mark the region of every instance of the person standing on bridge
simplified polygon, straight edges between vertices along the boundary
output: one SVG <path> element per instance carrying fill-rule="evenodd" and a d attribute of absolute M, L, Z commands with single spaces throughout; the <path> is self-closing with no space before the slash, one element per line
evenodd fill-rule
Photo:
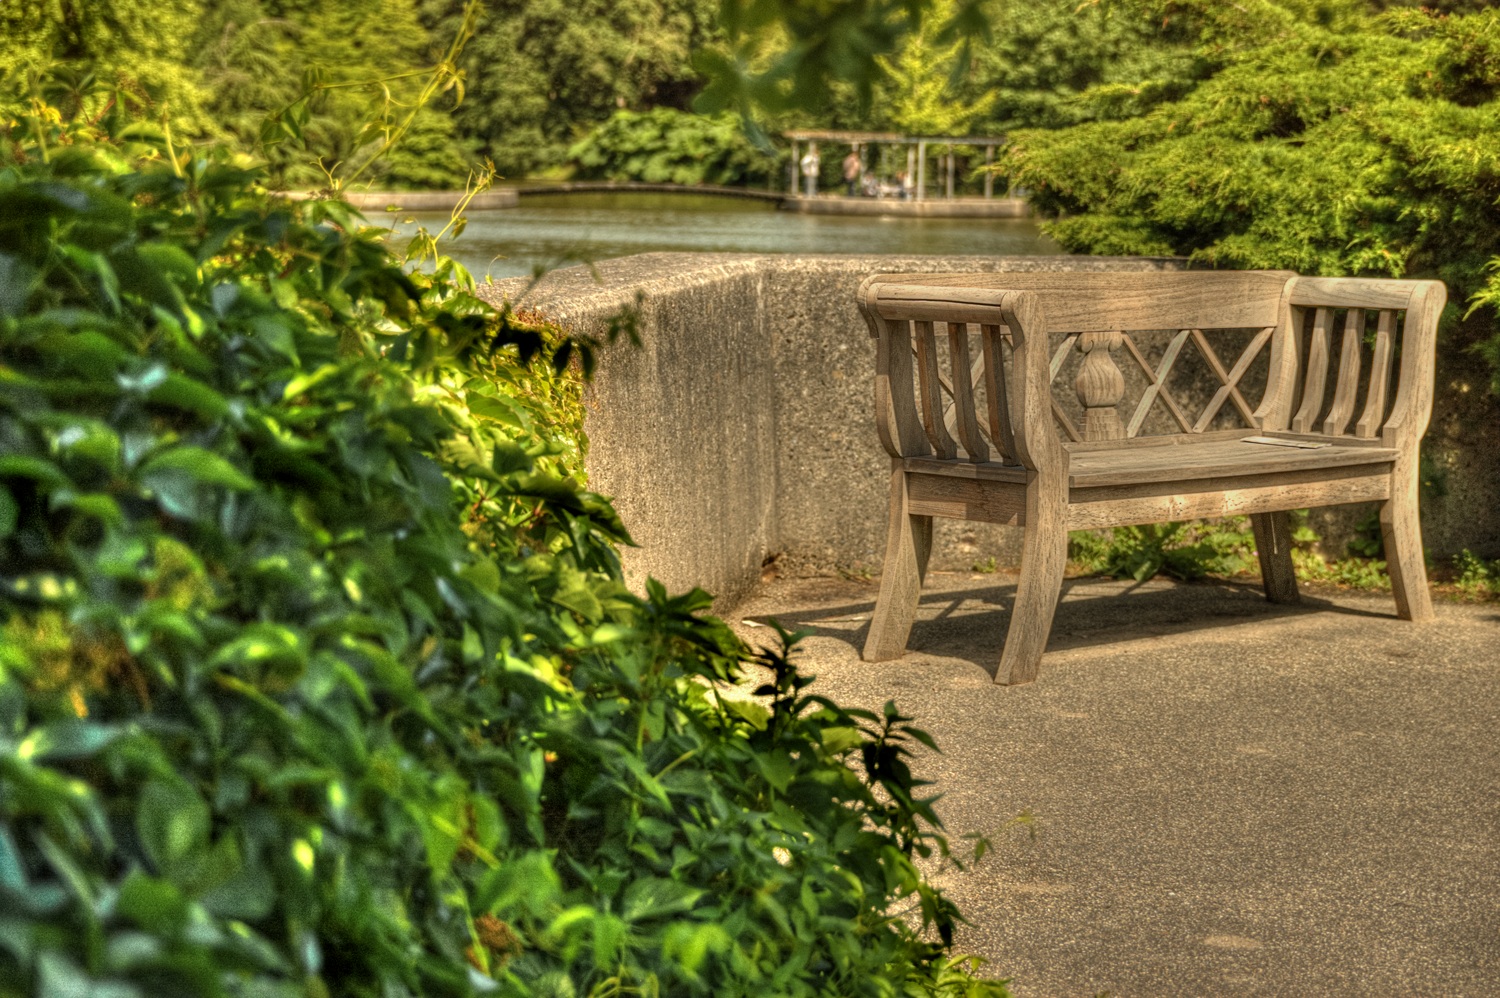
<path fill-rule="evenodd" d="M 859 151 L 856 146 L 844 159 L 842 165 L 842 173 L 846 186 L 846 193 L 848 197 L 855 197 L 858 193 L 859 181 L 862 171 L 862 164 Z"/>
<path fill-rule="evenodd" d="M 801 172 L 806 181 L 806 196 L 816 196 L 817 180 L 820 168 L 820 159 L 815 142 L 800 161 Z"/>

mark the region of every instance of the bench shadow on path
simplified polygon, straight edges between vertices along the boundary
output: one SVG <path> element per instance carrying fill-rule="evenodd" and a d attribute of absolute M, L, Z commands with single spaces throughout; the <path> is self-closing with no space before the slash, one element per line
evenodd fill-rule
<path fill-rule="evenodd" d="M 1123 583 L 1108 579 L 1082 578 L 1065 580 L 1047 646 L 1047 652 L 1103 646 L 1143 639 L 1330 613 L 1348 618 L 1394 618 L 1394 608 L 1352 607 L 1304 592 L 1300 604 L 1283 605 L 1267 603 L 1259 584 L 1217 580 L 1164 585 L 1160 583 Z M 1017 585 L 1013 582 L 930 589 L 922 593 L 917 619 L 908 642 L 907 653 L 952 658 L 973 663 L 994 676 L 1012 612 Z M 783 612 L 753 613 L 746 618 L 760 623 L 775 618 L 787 629 L 805 631 L 810 636 L 832 638 L 852 646 L 856 657 L 864 645 L 874 604 L 873 590 L 870 598 Z"/>

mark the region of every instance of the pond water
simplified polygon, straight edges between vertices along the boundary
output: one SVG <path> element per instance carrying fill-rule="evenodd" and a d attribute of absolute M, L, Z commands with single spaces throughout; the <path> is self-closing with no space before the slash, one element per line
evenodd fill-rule
<path fill-rule="evenodd" d="M 537 266 L 550 268 L 652 251 L 708 251 L 821 254 L 825 253 L 1039 255 L 1062 252 L 1030 219 L 906 218 L 812 215 L 777 210 L 775 203 L 698 195 L 608 192 L 525 196 L 517 208 L 471 212 L 466 230 L 459 239 L 444 241 L 441 249 L 465 265 L 478 278 L 530 275 Z M 394 216 L 398 236 L 422 225 L 435 233 L 448 222 L 446 213 L 415 212 Z"/>

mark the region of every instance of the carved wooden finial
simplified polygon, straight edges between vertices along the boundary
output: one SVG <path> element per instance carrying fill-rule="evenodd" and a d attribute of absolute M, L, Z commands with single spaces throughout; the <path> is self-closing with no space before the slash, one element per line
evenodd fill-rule
<path fill-rule="evenodd" d="M 1122 344 L 1122 333 L 1118 331 L 1104 332 L 1085 332 L 1078 337 L 1078 349 L 1085 355 L 1075 382 L 1077 395 L 1084 408 L 1084 439 L 1089 441 L 1119 439 L 1126 435 L 1116 408 L 1124 393 L 1124 379 L 1111 353 Z"/>

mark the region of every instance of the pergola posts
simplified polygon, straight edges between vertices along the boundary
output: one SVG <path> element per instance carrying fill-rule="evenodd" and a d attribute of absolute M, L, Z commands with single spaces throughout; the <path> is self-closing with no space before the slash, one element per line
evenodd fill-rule
<path fill-rule="evenodd" d="M 838 148 L 848 147 L 859 158 L 862 179 L 866 171 L 875 171 L 879 180 L 878 148 L 882 145 L 904 146 L 906 150 L 905 177 L 902 194 L 919 201 L 927 199 L 927 161 L 929 148 L 934 149 L 941 188 L 938 198 L 954 199 L 960 197 L 957 149 L 962 148 L 975 152 L 983 148 L 985 168 L 994 166 L 996 146 L 1004 143 L 1004 138 L 993 136 L 911 136 L 893 133 L 856 132 L 798 130 L 784 133 L 791 146 L 790 176 L 787 188 L 795 198 L 817 196 L 818 174 L 804 177 L 802 170 L 803 155 L 817 156 L 820 142 Z M 986 168 L 983 180 L 983 197 L 995 197 L 993 177 Z M 892 193 L 886 177 L 879 197 Z"/>

